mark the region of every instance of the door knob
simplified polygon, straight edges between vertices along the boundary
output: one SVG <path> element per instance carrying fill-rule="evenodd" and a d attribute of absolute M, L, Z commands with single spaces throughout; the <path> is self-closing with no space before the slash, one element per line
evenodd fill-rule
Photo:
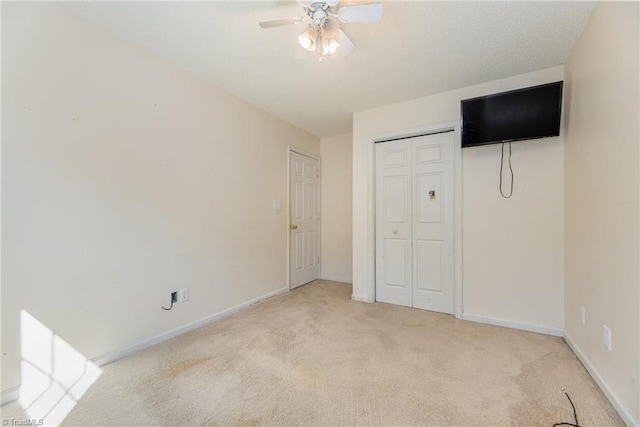
<path fill-rule="evenodd" d="M 291 230 L 294 230 L 298 228 L 298 226 L 293 224 L 291 224 L 290 227 Z"/>
<path fill-rule="evenodd" d="M 394 229 L 393 232 L 393 234 L 398 234 L 398 229 Z"/>

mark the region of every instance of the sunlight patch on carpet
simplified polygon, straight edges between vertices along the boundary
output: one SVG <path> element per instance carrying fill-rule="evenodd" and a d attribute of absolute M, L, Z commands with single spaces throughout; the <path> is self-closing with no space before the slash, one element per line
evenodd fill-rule
<path fill-rule="evenodd" d="M 21 384 L 19 402 L 29 419 L 43 420 L 45 425 L 57 425 L 61 423 L 89 388 L 101 376 L 102 370 L 88 360 L 80 353 L 26 311 L 21 310 Z"/>

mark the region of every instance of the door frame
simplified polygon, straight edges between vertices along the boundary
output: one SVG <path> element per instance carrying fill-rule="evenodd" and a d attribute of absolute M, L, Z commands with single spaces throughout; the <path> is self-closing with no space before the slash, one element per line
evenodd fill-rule
<path fill-rule="evenodd" d="M 447 122 L 434 125 L 428 125 L 369 135 L 369 194 L 368 221 L 369 235 L 373 237 L 369 244 L 370 273 L 369 293 L 372 297 L 371 303 L 376 301 L 376 226 L 375 210 L 376 202 L 376 188 L 375 143 L 397 139 L 414 137 L 434 133 L 453 131 L 454 155 L 454 242 L 454 316 L 462 320 L 463 308 L 462 244 L 462 149 L 460 143 L 460 122 Z"/>
<path fill-rule="evenodd" d="M 321 212 L 321 179 L 322 175 L 321 170 L 321 158 L 319 155 L 313 154 L 299 147 L 291 145 L 287 147 L 287 184 L 286 221 L 287 219 L 286 228 L 287 256 L 286 267 L 287 288 L 291 291 L 291 273 L 290 269 L 291 261 L 291 236 L 289 227 L 291 223 L 291 153 L 294 152 L 318 161 L 318 171 L 320 171 L 320 177 L 318 177 L 317 205 L 320 212 Z M 320 278 L 321 270 L 322 256 L 320 255 L 321 245 L 321 232 L 322 216 L 320 213 L 320 219 L 318 222 L 318 228 L 317 251 L 320 261 L 318 264 L 318 279 Z"/>

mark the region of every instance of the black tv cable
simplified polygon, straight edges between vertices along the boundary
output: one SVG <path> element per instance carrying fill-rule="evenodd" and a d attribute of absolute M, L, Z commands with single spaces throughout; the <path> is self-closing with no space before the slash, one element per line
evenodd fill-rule
<path fill-rule="evenodd" d="M 504 155 L 504 147 L 507 142 L 503 142 L 501 148 L 501 153 L 500 176 L 500 192 L 503 198 L 509 199 L 513 195 L 514 177 L 514 173 L 512 167 L 511 160 L 512 150 L 511 141 L 508 142 L 509 150 L 509 156 L 508 161 L 511 178 L 510 187 L 510 191 L 507 197 L 503 191 L 503 177 Z"/>

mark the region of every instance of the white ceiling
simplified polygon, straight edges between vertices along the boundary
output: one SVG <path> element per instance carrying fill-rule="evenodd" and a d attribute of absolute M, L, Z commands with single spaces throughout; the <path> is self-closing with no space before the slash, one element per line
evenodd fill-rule
<path fill-rule="evenodd" d="M 297 45 L 297 35 L 303 31 L 304 24 L 264 30 L 257 25 L 260 20 L 303 15 L 302 10 L 294 1 L 235 1 L 204 2 L 78 2 L 64 4 L 69 10 L 125 40 L 141 46 L 233 94 L 319 137 L 335 135 L 351 131 L 353 113 L 376 107 L 562 64 L 567 60 L 595 5 L 591 2 L 465 2 L 385 1 L 383 22 L 364 24 L 343 24 L 342 28 L 356 44 L 356 49 L 347 58 L 337 55 L 320 63 L 317 53 L 306 52 Z"/>

